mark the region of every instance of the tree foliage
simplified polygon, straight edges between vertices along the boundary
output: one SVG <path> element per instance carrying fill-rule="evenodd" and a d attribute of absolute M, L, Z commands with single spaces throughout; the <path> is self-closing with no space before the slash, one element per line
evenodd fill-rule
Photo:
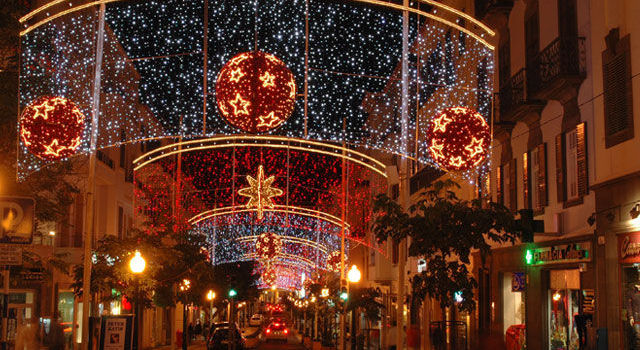
<path fill-rule="evenodd" d="M 483 203 L 480 199 L 467 200 L 459 199 L 454 191 L 461 186 L 450 180 L 436 182 L 423 193 L 418 201 L 406 211 L 397 203 L 385 195 L 378 196 L 374 202 L 374 211 L 376 215 L 374 231 L 378 240 L 382 242 L 388 239 L 399 241 L 410 236 L 411 240 L 408 250 L 409 255 L 426 259 L 426 271 L 412 277 L 412 287 L 414 296 L 422 300 L 427 296 L 437 299 L 443 308 L 454 305 L 454 293 L 461 293 L 462 301 L 456 304 L 462 310 L 473 310 L 475 306 L 473 299 L 473 291 L 477 286 L 477 282 L 469 270 L 470 254 L 474 251 L 479 251 L 482 266 L 486 258 L 490 253 L 492 244 L 515 243 L 520 234 L 512 213 L 500 203 Z"/>

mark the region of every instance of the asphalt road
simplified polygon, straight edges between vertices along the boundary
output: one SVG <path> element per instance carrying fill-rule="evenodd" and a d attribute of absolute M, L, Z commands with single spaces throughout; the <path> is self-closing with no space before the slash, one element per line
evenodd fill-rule
<path fill-rule="evenodd" d="M 292 336 L 290 336 L 286 344 L 279 342 L 271 342 L 267 343 L 262 341 L 257 348 L 259 350 L 281 350 L 279 349 L 288 350 L 303 350 L 304 348 L 300 342 Z"/>

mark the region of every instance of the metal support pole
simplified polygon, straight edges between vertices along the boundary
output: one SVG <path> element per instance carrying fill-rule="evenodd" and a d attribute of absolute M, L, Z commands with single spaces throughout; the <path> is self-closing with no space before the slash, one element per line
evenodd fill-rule
<path fill-rule="evenodd" d="M 402 152 L 408 152 L 408 117 L 409 103 L 408 99 L 409 87 L 409 75 L 408 58 L 409 50 L 408 46 L 409 22 L 409 15 L 407 10 L 403 11 L 402 50 L 402 78 L 402 85 L 401 124 Z M 405 336 L 404 327 L 404 313 L 406 262 L 406 239 L 402 239 L 399 243 L 398 276 L 397 307 L 396 349 L 403 349 Z M 400 170 L 400 197 L 402 206 L 406 211 L 409 206 L 408 179 L 408 162 L 406 158 L 402 156 Z M 405 7 L 409 7 L 409 0 L 402 0 Z"/>
<path fill-rule="evenodd" d="M 202 129 L 203 136 L 206 135 L 207 113 L 207 101 L 208 89 L 207 85 L 208 59 L 208 0 L 204 0 L 204 10 L 203 21 L 204 25 L 203 30 L 204 35 L 203 36 L 203 131 Z M 180 134 L 182 135 L 182 130 L 180 130 Z"/>
<path fill-rule="evenodd" d="M 91 278 L 92 256 L 92 245 L 94 237 L 94 205 L 96 154 L 99 122 L 102 58 L 103 55 L 105 18 L 105 4 L 103 3 L 99 6 L 98 23 L 98 28 L 96 42 L 96 54 L 94 76 L 92 117 L 90 142 L 89 172 L 87 181 L 84 250 L 83 277 L 82 298 L 83 302 L 82 313 L 82 349 L 88 350 L 90 305 L 91 303 Z"/>
<path fill-rule="evenodd" d="M 188 311 L 188 307 L 186 303 L 186 301 L 183 305 L 183 319 L 182 346 L 182 350 L 187 350 L 188 346 L 187 342 L 188 340 L 188 329 L 187 325 Z"/>

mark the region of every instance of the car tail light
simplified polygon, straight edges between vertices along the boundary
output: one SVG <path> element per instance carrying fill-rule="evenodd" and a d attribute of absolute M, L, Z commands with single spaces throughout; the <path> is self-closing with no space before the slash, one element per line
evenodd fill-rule
<path fill-rule="evenodd" d="M 288 329 L 284 329 L 284 334 L 288 334 Z"/>
<path fill-rule="evenodd" d="M 281 325 L 279 323 L 275 323 L 274 325 L 275 327 L 279 327 Z"/>
<path fill-rule="evenodd" d="M 267 328 L 265 332 L 268 334 L 271 332 L 271 329 Z"/>

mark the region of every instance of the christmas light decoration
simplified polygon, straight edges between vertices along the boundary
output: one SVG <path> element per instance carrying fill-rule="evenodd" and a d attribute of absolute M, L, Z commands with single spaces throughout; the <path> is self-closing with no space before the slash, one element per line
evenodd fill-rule
<path fill-rule="evenodd" d="M 31 153 L 44 160 L 55 160 L 73 155 L 80 146 L 85 126 L 85 116 L 74 103 L 63 97 L 56 97 L 44 96 L 35 100 L 24 109 L 20 118 L 20 138 L 22 142 Z"/>
<path fill-rule="evenodd" d="M 226 121 L 218 105 L 216 84 L 224 66 L 240 53 L 268 52 L 284 62 L 295 80 L 296 90 L 295 106 L 286 122 L 267 132 L 283 136 L 326 142 L 346 142 L 351 148 L 378 149 L 411 157 L 424 164 L 432 164 L 429 139 L 425 137 L 430 116 L 451 105 L 470 106 L 488 118 L 492 83 L 493 51 L 486 41 L 488 32 L 461 12 L 414 2 L 406 9 L 390 2 L 326 2 L 313 0 L 308 3 L 267 0 L 256 2 L 230 2 L 208 0 L 207 41 L 205 54 L 204 0 L 184 1 L 175 0 L 143 2 L 97 0 L 86 5 L 64 2 L 25 16 L 21 38 L 20 77 L 20 108 L 40 96 L 64 96 L 76 102 L 85 115 L 90 114 L 96 96 L 100 96 L 98 148 L 120 143 L 160 137 L 183 136 L 188 138 L 246 133 Z M 400 133 L 400 60 L 402 49 L 402 11 L 409 10 L 409 86 L 408 133 Z M 19 177 L 23 176 L 47 163 L 28 152 L 23 144 L 19 154 Z M 101 57 L 97 51 L 98 5 L 106 2 L 104 48 Z M 279 81 L 275 74 L 262 72 L 252 81 L 269 89 Z M 234 69 L 222 74 L 230 84 L 238 84 L 249 77 Z M 102 62 L 99 95 L 93 89 L 96 57 Z M 242 119 L 247 98 L 236 94 L 230 97 Z M 471 181 L 487 168 L 484 161 L 474 172 L 463 176 Z M 89 151 L 85 136 L 77 152 Z M 234 106 L 227 104 L 224 108 L 231 112 Z"/>
<path fill-rule="evenodd" d="M 427 132 L 427 137 L 430 143 L 429 150 L 433 161 L 442 169 L 448 171 L 462 171 L 471 169 L 479 165 L 486 159 L 491 141 L 490 127 L 482 115 L 471 109 L 463 107 L 452 107 L 441 111 L 433 120 Z"/>
<path fill-rule="evenodd" d="M 256 253 L 259 257 L 259 258 L 264 260 L 269 261 L 277 256 L 280 252 L 283 244 L 280 236 L 272 232 L 266 232 L 259 235 L 255 243 Z"/>
<path fill-rule="evenodd" d="M 333 251 L 327 258 L 326 266 L 327 270 L 335 272 L 340 272 L 340 269 L 342 265 L 341 256 L 341 251 L 337 250 L 338 251 Z"/>
<path fill-rule="evenodd" d="M 240 53 L 235 56 L 224 65 L 218 76 L 216 84 L 216 97 L 217 105 L 221 114 L 229 123 L 242 130 L 253 133 L 270 131 L 281 125 L 291 114 L 294 108 L 296 93 L 296 83 L 292 73 L 281 60 L 270 54 L 258 51 Z"/>
<path fill-rule="evenodd" d="M 263 212 L 265 208 L 273 208 L 274 206 L 273 197 L 279 196 L 283 194 L 283 191 L 277 188 L 271 187 L 276 177 L 272 176 L 265 179 L 263 166 L 260 164 L 256 178 L 255 178 L 247 174 L 247 180 L 249 184 L 249 187 L 240 189 L 238 192 L 239 195 L 249 197 L 249 200 L 246 205 L 247 208 L 257 208 L 257 215 L 258 219 L 263 219 Z"/>
<path fill-rule="evenodd" d="M 270 286 L 274 285 L 277 279 L 277 275 L 275 269 L 270 267 L 267 267 L 263 272 L 261 275 L 262 281 L 265 285 Z"/>

